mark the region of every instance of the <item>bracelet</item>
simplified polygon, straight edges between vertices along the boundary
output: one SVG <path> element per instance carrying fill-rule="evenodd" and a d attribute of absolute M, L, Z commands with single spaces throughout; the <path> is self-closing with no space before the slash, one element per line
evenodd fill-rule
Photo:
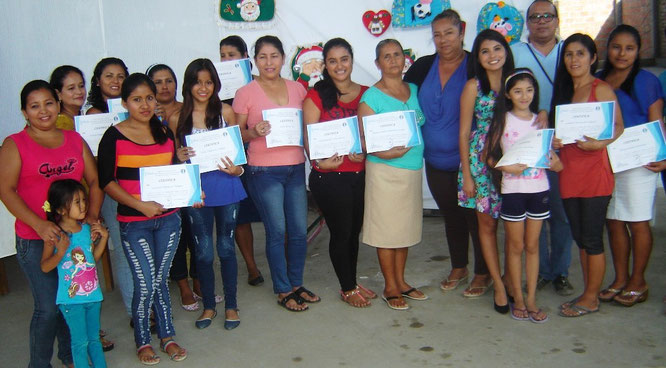
<path fill-rule="evenodd" d="M 243 175 L 245 171 L 242 165 L 241 167 L 240 165 L 241 169 L 241 173 L 238 175 L 236 176 L 239 177 Z"/>
<path fill-rule="evenodd" d="M 321 167 L 319 165 L 319 160 L 317 159 L 313 160 L 312 159 L 313 165 L 316 169 L 321 170 Z"/>

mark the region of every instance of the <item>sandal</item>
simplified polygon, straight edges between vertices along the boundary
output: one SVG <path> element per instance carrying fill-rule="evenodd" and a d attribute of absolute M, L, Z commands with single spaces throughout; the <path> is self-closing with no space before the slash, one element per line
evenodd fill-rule
<path fill-rule="evenodd" d="M 539 309 L 535 311 L 528 311 L 529 320 L 534 323 L 540 324 L 548 321 L 548 315 L 541 309 Z M 543 317 L 539 318 L 540 314 Z"/>
<path fill-rule="evenodd" d="M 456 289 L 461 283 L 466 281 L 469 277 L 469 271 L 466 275 L 457 279 L 451 279 L 448 277 L 443 281 L 440 284 L 440 289 L 444 291 L 450 291 Z"/>
<path fill-rule="evenodd" d="M 108 340 L 101 335 L 100 336 L 100 342 L 102 346 L 102 349 L 105 353 L 114 349 L 115 345 L 113 341 Z"/>
<path fill-rule="evenodd" d="M 353 307 L 359 308 L 363 308 L 367 307 L 371 305 L 362 294 L 360 289 L 357 285 L 357 288 L 351 291 L 347 292 L 340 290 L 340 294 L 343 301 Z M 360 302 L 355 303 L 350 299 L 356 295 L 360 298 Z"/>
<path fill-rule="evenodd" d="M 559 314 L 564 317 L 578 317 L 597 312 L 599 311 L 599 308 L 594 309 L 590 309 L 584 306 L 573 304 L 570 305 L 570 306 L 561 310 L 560 310 Z M 573 312 L 568 314 L 567 315 L 566 311 Z"/>
<path fill-rule="evenodd" d="M 528 308 L 521 309 L 517 308 L 512 305 L 511 306 L 511 316 L 514 320 L 521 321 L 526 321 L 530 320 L 529 313 L 527 309 Z M 520 312 L 521 314 L 520 315 L 516 314 L 516 312 Z"/>
<path fill-rule="evenodd" d="M 215 297 L 215 303 L 218 304 L 224 301 L 224 297 L 216 294 Z M 197 302 L 202 301 L 203 301 L 203 298 L 196 293 L 193 292 L 193 295 L 195 299 Z"/>
<path fill-rule="evenodd" d="M 357 286 L 360 290 L 362 295 L 367 299 L 375 299 L 379 296 L 376 293 L 360 284 L 357 284 Z"/>
<path fill-rule="evenodd" d="M 404 301 L 401 296 L 391 296 L 387 297 L 383 295 L 382 294 L 382 299 L 386 302 L 389 308 L 396 310 L 407 310 L 410 308 L 408 304 L 404 302 Z M 395 305 L 391 304 L 391 300 L 396 300 L 403 301 L 403 303 L 405 304 L 399 305 Z"/>
<path fill-rule="evenodd" d="M 200 305 L 199 303 L 195 298 L 195 302 L 191 304 L 181 304 L 181 306 L 185 311 L 192 312 L 196 311 L 200 309 Z"/>
<path fill-rule="evenodd" d="M 567 309 L 568 309 L 577 302 L 579 297 L 577 297 L 571 300 L 561 304 L 559 307 L 560 310 Z"/>
<path fill-rule="evenodd" d="M 177 362 L 184 361 L 187 357 L 187 350 L 180 347 L 173 339 L 170 339 L 165 342 L 160 342 L 160 350 L 168 355 L 171 360 Z M 167 350 L 173 344 L 177 348 L 175 352 L 170 354 Z"/>
<path fill-rule="evenodd" d="M 605 289 L 604 289 L 599 293 L 598 298 L 600 301 L 605 302 L 611 302 L 614 298 L 614 297 L 622 292 L 622 288 L 615 288 L 609 287 Z"/>
<path fill-rule="evenodd" d="M 306 305 L 305 304 L 305 308 L 299 309 L 293 308 L 288 306 L 287 303 L 291 300 L 295 301 L 299 306 L 304 305 L 305 303 L 304 299 L 303 299 L 298 295 L 296 293 L 292 292 L 280 300 L 277 301 L 277 304 L 283 307 L 289 311 L 296 312 L 301 312 L 305 311 L 310 307 Z"/>
<path fill-rule="evenodd" d="M 462 295 L 467 298 L 477 298 L 485 294 L 492 285 L 493 285 L 494 281 L 491 279 L 489 283 L 483 286 L 474 286 L 474 287 L 470 284 L 464 291 Z"/>
<path fill-rule="evenodd" d="M 646 302 L 648 295 L 649 289 L 646 287 L 643 291 L 630 291 L 624 290 L 613 298 L 613 300 L 626 307 L 630 307 L 638 303 Z"/>
<path fill-rule="evenodd" d="M 417 289 L 412 287 L 409 290 L 401 292 L 402 296 L 409 299 L 422 301 L 428 299 L 428 296 L 424 294 L 424 293 Z M 410 295 L 410 294 L 414 292 L 419 292 L 423 295 L 421 296 L 417 296 L 417 297 Z"/>
<path fill-rule="evenodd" d="M 293 291 L 293 292 L 306 302 L 309 303 L 317 303 L 321 301 L 321 298 L 309 290 L 302 286 L 297 289 L 297 290 Z M 304 293 L 309 297 L 313 299 L 307 299 L 302 296 L 303 292 Z"/>
<path fill-rule="evenodd" d="M 248 277 L 248 284 L 252 286 L 259 286 L 263 284 L 264 283 L 264 279 L 262 275 L 260 273 L 258 276 L 252 279 L 249 279 Z"/>
<path fill-rule="evenodd" d="M 142 354 L 144 355 L 141 354 L 143 350 L 150 348 L 152 351 L 152 346 L 149 344 L 147 344 L 142 346 L 137 349 L 137 355 L 139 360 L 142 364 L 151 366 L 160 363 L 160 357 L 155 354 L 154 350 L 152 355 Z"/>

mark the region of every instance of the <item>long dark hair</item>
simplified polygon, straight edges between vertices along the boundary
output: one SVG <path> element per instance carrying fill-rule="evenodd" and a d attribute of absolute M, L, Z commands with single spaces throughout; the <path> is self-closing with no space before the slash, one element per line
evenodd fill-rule
<path fill-rule="evenodd" d="M 221 40 L 219 44 L 220 50 L 224 46 L 230 46 L 234 47 L 238 50 L 241 55 L 248 55 L 248 49 L 246 44 L 244 40 L 240 36 L 236 35 L 231 35 Z"/>
<path fill-rule="evenodd" d="M 193 61 L 188 65 L 184 73 L 182 93 L 183 99 L 183 104 L 178 120 L 176 132 L 180 142 L 184 142 L 184 137 L 192 133 L 193 122 L 192 115 L 194 108 L 194 100 L 192 94 L 192 88 L 198 81 L 198 73 L 204 70 L 208 72 L 214 84 L 214 91 L 207 104 L 205 116 L 205 124 L 208 129 L 214 129 L 220 126 L 219 121 L 222 109 L 222 103 L 218 95 L 221 85 L 217 72 L 211 60 L 202 58 Z"/>
<path fill-rule="evenodd" d="M 322 79 L 315 84 L 314 88 L 318 93 L 322 101 L 322 106 L 324 110 L 329 110 L 336 106 L 338 102 L 338 98 L 342 95 L 332 80 L 328 71 L 325 67 L 322 74 Z M 352 47 L 344 38 L 333 38 L 325 43 L 322 54 L 325 62 L 329 51 L 335 47 L 340 47 L 347 50 L 351 57 L 353 63 L 353 52 Z"/>
<path fill-rule="evenodd" d="M 63 84 L 66 77 L 71 73 L 75 73 L 80 75 L 85 85 L 85 78 L 83 72 L 78 68 L 74 66 L 68 65 L 62 65 L 53 70 L 49 82 L 54 89 L 58 91 L 62 92 Z M 61 107 L 62 109 L 62 101 L 60 101 Z"/>
<path fill-rule="evenodd" d="M 517 68 L 507 77 L 502 86 L 498 97 L 495 104 L 493 117 L 486 140 L 486 153 L 487 151 L 486 162 L 489 167 L 494 169 L 494 164 L 496 164 L 502 156 L 501 141 L 506 125 L 506 114 L 512 110 L 514 106 L 508 94 L 515 86 L 519 81 L 526 80 L 530 81 L 534 89 L 534 95 L 529 107 L 530 111 L 535 114 L 538 112 L 539 100 L 539 88 L 538 83 L 532 72 L 529 68 Z M 499 188 L 501 176 L 501 171 L 493 169 L 492 174 L 494 184 Z"/>
<path fill-rule="evenodd" d="M 47 82 L 43 80 L 34 80 L 27 83 L 22 89 L 20 95 L 21 110 L 26 110 L 27 104 L 27 99 L 30 94 L 35 91 L 42 89 L 46 90 L 51 93 L 51 94 L 57 103 L 59 100 L 57 94 L 54 88 Z"/>
<path fill-rule="evenodd" d="M 577 42 L 582 44 L 590 53 L 590 57 L 595 59 L 590 68 L 590 74 L 594 73 L 598 66 L 597 49 L 593 39 L 588 35 L 579 33 L 575 33 L 568 37 L 564 42 L 562 46 L 562 52 L 559 60 L 553 87 L 553 96 L 551 102 L 550 114 L 549 117 L 550 127 L 553 128 L 555 121 L 555 107 L 559 105 L 571 103 L 574 92 L 573 80 L 566 68 L 564 61 L 567 47 L 571 44 Z"/>
<path fill-rule="evenodd" d="M 637 29 L 630 25 L 625 24 L 621 24 L 614 28 L 608 37 L 607 50 L 609 49 L 610 45 L 614 38 L 621 34 L 627 34 L 632 36 L 637 45 L 637 57 L 632 66 L 632 68 L 629 74 L 619 88 L 629 95 L 631 95 L 634 83 L 634 80 L 640 69 L 640 58 L 638 57 L 641 47 L 641 38 Z M 607 58 L 599 78 L 605 80 L 609 73 L 614 68 L 607 56 Z"/>
<path fill-rule="evenodd" d="M 99 85 L 99 81 L 103 71 L 108 65 L 119 65 L 124 71 L 126 76 L 130 74 L 125 64 L 121 59 L 113 57 L 108 57 L 99 61 L 94 70 L 87 99 L 88 104 L 97 109 L 105 113 L 108 112 L 108 106 L 102 94 L 101 88 Z"/>
<path fill-rule="evenodd" d="M 78 192 L 86 193 L 85 189 L 81 183 L 72 179 L 64 179 L 52 182 L 47 193 L 47 199 L 50 207 L 50 211 L 46 213 L 47 220 L 58 224 L 62 217 L 57 211 L 63 209 L 69 211 L 74 195 Z"/>
<path fill-rule="evenodd" d="M 487 29 L 480 32 L 474 41 L 471 56 L 472 60 L 471 67 L 472 71 L 470 74 L 472 78 L 478 78 L 481 88 L 481 90 L 484 95 L 490 93 L 491 89 L 487 73 L 479 61 L 479 56 L 481 45 L 485 40 L 491 40 L 500 43 L 505 50 L 505 62 L 502 68 L 502 75 L 501 79 L 503 82 L 514 68 L 514 59 L 510 48 L 503 35 L 496 31 L 489 29 Z"/>
<path fill-rule="evenodd" d="M 121 88 L 121 97 L 123 101 L 127 103 L 127 101 L 131 93 L 139 86 L 144 85 L 148 86 L 156 96 L 157 91 L 156 87 L 152 80 L 146 75 L 142 73 L 134 73 L 127 77 L 124 81 Z M 156 143 L 161 145 L 167 141 L 168 137 L 164 127 L 158 117 L 154 113 L 149 122 L 151 134 Z"/>

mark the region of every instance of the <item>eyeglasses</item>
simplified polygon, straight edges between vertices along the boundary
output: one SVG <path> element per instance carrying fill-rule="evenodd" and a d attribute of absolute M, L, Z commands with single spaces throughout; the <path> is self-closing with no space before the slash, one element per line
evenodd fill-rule
<path fill-rule="evenodd" d="M 539 23 L 542 19 L 544 23 L 549 23 L 554 19 L 557 17 L 553 14 L 549 13 L 546 13 L 542 14 L 534 14 L 528 17 L 529 22 L 532 23 Z"/>

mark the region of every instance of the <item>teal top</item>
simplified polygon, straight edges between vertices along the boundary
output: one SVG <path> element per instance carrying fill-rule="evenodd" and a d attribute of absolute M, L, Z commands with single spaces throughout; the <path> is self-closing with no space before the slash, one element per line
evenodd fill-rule
<path fill-rule="evenodd" d="M 420 170 L 423 166 L 423 156 L 424 148 L 421 127 L 424 123 L 425 119 L 418 100 L 418 90 L 415 84 L 409 83 L 410 93 L 409 99 L 405 102 L 388 95 L 375 86 L 370 87 L 363 95 L 360 101 L 362 103 L 366 103 L 376 114 L 399 111 L 414 110 L 416 114 L 416 118 L 419 129 L 417 131 L 420 143 L 412 147 L 406 154 L 399 158 L 391 159 L 382 159 L 372 154 L 367 155 L 367 160 L 376 163 L 382 163 L 394 167 L 412 170 Z"/>

